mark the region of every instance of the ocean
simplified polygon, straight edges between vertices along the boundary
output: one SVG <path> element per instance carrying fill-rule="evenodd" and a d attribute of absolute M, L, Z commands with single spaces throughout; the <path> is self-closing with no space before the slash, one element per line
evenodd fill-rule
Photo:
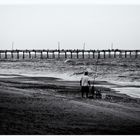
<path fill-rule="evenodd" d="M 15 60 L 17 59 L 9 60 L 1 60 L 0 63 L 0 77 L 2 78 L 6 78 L 19 76 L 23 76 L 44 77 L 54 77 L 59 78 L 63 80 L 79 81 L 86 70 L 87 72 L 88 70 L 90 79 L 93 80 L 102 81 L 106 81 L 113 84 L 119 85 L 119 87 L 117 86 L 110 85 L 110 89 L 111 88 L 119 92 L 119 93 L 126 94 L 132 97 L 140 98 L 140 58 L 135 59 L 133 58 L 118 58 L 114 59 L 112 58 L 108 58 L 106 59 L 25 59 Z M 101 86 L 105 86 L 107 85 L 103 85 Z"/>

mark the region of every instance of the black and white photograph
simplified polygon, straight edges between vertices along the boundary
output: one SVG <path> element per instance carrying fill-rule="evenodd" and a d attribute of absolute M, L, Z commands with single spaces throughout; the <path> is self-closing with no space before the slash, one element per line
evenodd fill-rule
<path fill-rule="evenodd" d="M 140 135 L 140 3 L 136 0 L 123 1 L 111 0 L 84 0 L 80 1 L 76 0 L 69 1 L 57 0 L 48 1 L 40 0 L 30 1 L 24 0 L 0 1 L 0 135 L 91 135 Z"/>

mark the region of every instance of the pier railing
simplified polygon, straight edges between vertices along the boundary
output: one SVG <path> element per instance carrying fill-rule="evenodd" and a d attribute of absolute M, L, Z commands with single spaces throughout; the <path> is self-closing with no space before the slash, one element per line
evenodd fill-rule
<path fill-rule="evenodd" d="M 34 58 L 41 58 L 39 59 L 47 58 L 45 59 L 53 58 L 51 59 L 58 58 L 74 58 L 78 59 L 83 58 L 81 59 L 88 58 L 99 58 L 97 59 L 106 58 L 138 58 L 140 54 L 140 50 L 121 50 L 117 49 L 107 50 L 83 50 L 77 49 L 71 50 L 63 50 L 65 49 L 59 50 L 44 50 L 46 49 L 40 50 L 36 50 L 32 49 L 34 50 L 0 50 L 0 59 L 15 59 L 13 58 L 20 59 L 24 59 L 28 57 L 29 59 Z"/>

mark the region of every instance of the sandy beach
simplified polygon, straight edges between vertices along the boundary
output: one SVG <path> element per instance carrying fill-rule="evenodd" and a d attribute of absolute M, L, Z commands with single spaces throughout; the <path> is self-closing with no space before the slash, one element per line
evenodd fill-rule
<path fill-rule="evenodd" d="M 116 92 L 109 88 L 109 83 L 105 81 L 96 81 L 95 85 L 107 94 L 106 99 L 81 98 L 80 88 L 79 81 L 65 81 L 57 78 L 49 77 L 36 77 L 16 76 L 18 77 L 4 78 L 0 78 L 0 125 L 1 123 L 0 134 L 3 135 L 35 135 L 39 134 L 48 135 L 61 135 L 59 134 L 70 135 L 74 134 L 77 135 L 111 135 L 119 135 L 140 134 L 139 130 L 140 128 L 140 99 L 131 97 L 124 94 L 120 94 Z"/>

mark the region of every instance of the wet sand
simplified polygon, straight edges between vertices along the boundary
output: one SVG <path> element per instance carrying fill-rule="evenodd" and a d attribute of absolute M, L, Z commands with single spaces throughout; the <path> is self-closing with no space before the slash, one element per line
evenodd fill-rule
<path fill-rule="evenodd" d="M 72 135 L 72 134 L 79 135 L 96 135 L 121 134 L 125 135 L 132 134 L 140 134 L 140 99 L 133 98 L 126 95 L 117 93 L 113 90 L 108 87 L 111 84 L 104 81 L 99 81 L 94 84 L 103 91 L 102 92 L 106 93 L 107 95 L 106 99 L 81 98 L 80 90 L 79 81 L 63 81 L 63 80 L 51 77 L 29 77 L 17 76 L 19 77 L 0 78 L 0 125 L 1 123 L 0 134 L 3 135 L 34 135 L 38 134 L 42 135 L 55 135 L 59 134 Z M 106 88 L 105 85 L 108 85 Z"/>

